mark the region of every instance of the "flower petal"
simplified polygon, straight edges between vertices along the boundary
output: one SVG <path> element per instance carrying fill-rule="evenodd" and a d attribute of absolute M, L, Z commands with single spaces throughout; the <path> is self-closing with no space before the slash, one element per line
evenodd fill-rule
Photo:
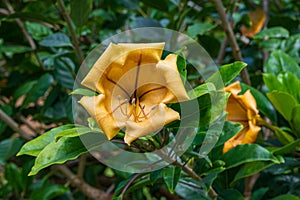
<path fill-rule="evenodd" d="M 104 95 L 101 94 L 93 97 L 83 96 L 79 102 L 95 120 L 101 128 L 109 140 L 113 138 L 120 130 L 121 128 L 125 126 L 125 123 L 120 121 L 118 122 L 114 119 L 113 115 L 109 112 L 107 110 L 104 103 L 105 99 Z"/>
<path fill-rule="evenodd" d="M 166 105 L 162 103 L 157 106 L 157 107 L 149 117 L 149 118 L 140 122 L 127 121 L 126 124 L 126 129 L 124 141 L 129 145 L 133 141 L 140 137 L 144 136 L 161 128 L 165 125 L 175 120 L 179 120 L 180 118 L 179 113 L 166 106 Z"/>
<path fill-rule="evenodd" d="M 110 88 L 105 87 L 107 82 L 113 83 L 117 83 L 124 73 L 125 73 L 131 69 L 136 67 L 139 62 L 141 65 L 149 63 L 157 63 L 160 59 L 164 47 L 164 43 L 151 43 L 145 44 L 141 43 L 137 44 L 128 44 L 124 43 L 120 44 L 115 44 L 111 43 L 108 47 L 96 62 L 90 71 L 87 75 L 82 82 L 82 86 L 83 85 L 87 87 L 100 93 L 105 93 L 105 90 L 110 90 Z"/>
<path fill-rule="evenodd" d="M 231 149 L 237 146 L 237 145 L 253 143 L 255 142 L 259 132 L 260 132 L 261 128 L 261 127 L 255 125 L 250 121 L 247 123 L 242 123 L 242 124 L 244 127 L 241 131 L 227 141 L 225 143 L 223 149 L 223 153 L 225 153 Z"/>
<path fill-rule="evenodd" d="M 189 98 L 187 94 L 179 74 L 177 67 L 177 55 L 173 54 L 169 54 L 165 59 L 166 60 L 161 60 L 156 66 L 159 72 L 163 74 L 165 78 L 166 82 L 166 87 L 167 87 L 169 91 L 162 102 L 165 103 L 172 103 L 184 101 L 189 100 Z"/>
<path fill-rule="evenodd" d="M 238 81 L 237 81 L 233 83 L 224 88 L 225 93 L 226 92 L 229 92 L 236 95 L 242 90 L 240 86 L 240 82 Z"/>

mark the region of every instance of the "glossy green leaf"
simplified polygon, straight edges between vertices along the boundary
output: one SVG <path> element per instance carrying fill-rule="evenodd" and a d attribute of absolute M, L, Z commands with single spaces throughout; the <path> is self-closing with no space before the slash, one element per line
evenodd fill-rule
<path fill-rule="evenodd" d="M 280 48 L 281 42 L 282 44 L 282 39 L 278 38 L 271 38 L 267 40 L 263 40 L 255 41 L 258 43 L 259 47 L 263 48 L 264 49 L 270 51 L 274 51 L 272 50 Z"/>
<path fill-rule="evenodd" d="M 126 8 L 131 9 L 129 10 L 134 10 L 139 8 L 139 1 L 137 0 L 117 0 L 117 3 Z"/>
<path fill-rule="evenodd" d="M 186 63 L 186 59 L 184 55 L 185 54 L 179 53 L 178 57 L 177 58 L 177 67 L 180 74 L 181 78 L 184 84 L 186 81 L 187 76 Z"/>
<path fill-rule="evenodd" d="M 226 164 L 227 169 L 235 167 L 239 165 L 251 162 L 258 161 L 270 161 L 275 163 L 279 163 L 278 159 L 274 156 L 266 149 L 259 145 L 255 144 L 245 144 L 243 145 L 239 145 L 236 147 L 230 150 L 226 153 L 221 156 L 221 158 Z"/>
<path fill-rule="evenodd" d="M 294 131 L 298 137 L 299 139 L 300 137 L 300 104 L 299 104 L 295 106 L 292 111 L 292 116 L 291 121 L 292 127 Z"/>
<path fill-rule="evenodd" d="M 69 94 L 71 95 L 75 95 L 75 94 L 79 95 L 88 96 L 97 96 L 97 93 L 93 91 L 88 89 L 78 88 L 76 89 Z"/>
<path fill-rule="evenodd" d="M 91 13 L 92 9 L 93 1 L 91 0 L 71 0 L 71 13 L 70 15 L 72 20 L 77 27 L 81 27 L 87 23 L 89 15 Z"/>
<path fill-rule="evenodd" d="M 45 185 L 41 188 L 31 193 L 29 200 L 34 200 L 38 199 L 41 200 L 45 200 L 54 199 L 54 198 L 66 193 L 70 191 L 68 187 L 61 185 L 53 184 L 49 185 L 51 184 L 47 185 Z"/>
<path fill-rule="evenodd" d="M 28 142 L 24 145 L 23 146 L 17 155 L 25 155 L 38 156 L 39 153 L 49 144 L 53 141 L 55 140 L 55 135 L 65 130 L 73 128 L 75 126 L 68 124 L 70 125 L 65 125 L 54 128 L 38 137 Z"/>
<path fill-rule="evenodd" d="M 13 156 L 19 151 L 21 147 L 23 142 L 18 138 L 11 138 L 13 139 L 8 139 L 0 141 L 0 165 L 4 165 L 5 161 L 9 158 Z"/>
<path fill-rule="evenodd" d="M 270 73 L 276 76 L 281 72 L 285 72 L 288 71 L 295 75 L 299 80 L 300 78 L 300 69 L 297 63 L 292 57 L 280 50 L 276 50 L 272 52 L 267 62 L 264 67 L 264 71 L 267 73 Z"/>
<path fill-rule="evenodd" d="M 242 83 L 241 84 L 242 90 L 245 91 L 249 89 L 256 100 L 258 110 L 264 115 L 266 116 L 274 122 L 277 122 L 277 117 L 276 112 L 274 108 L 271 103 L 265 95 L 258 90 L 246 84 Z"/>
<path fill-rule="evenodd" d="M 69 129 L 64 130 L 56 134 L 55 137 L 56 140 L 60 139 L 62 137 L 77 137 L 82 135 L 85 134 L 92 132 L 93 131 L 89 128 L 84 126 L 80 126 L 76 127 Z"/>
<path fill-rule="evenodd" d="M 202 84 L 198 86 L 191 91 L 188 92 L 189 97 L 192 99 L 197 98 L 203 95 L 208 94 L 211 92 L 216 91 L 216 89 L 213 83 L 208 82 L 203 84 Z"/>
<path fill-rule="evenodd" d="M 164 181 L 168 189 L 171 193 L 174 193 L 174 191 L 178 182 L 180 178 L 181 171 L 181 167 L 171 165 L 166 169 L 163 171 L 163 175 Z"/>
<path fill-rule="evenodd" d="M 282 195 L 281 195 L 271 199 L 272 200 L 300 200 L 300 197 L 290 194 L 284 194 Z"/>
<path fill-rule="evenodd" d="M 298 33 L 299 34 L 295 34 L 286 39 L 287 40 L 282 41 L 281 48 L 281 49 L 289 55 L 293 57 L 297 62 L 298 63 L 300 63 L 300 34 Z"/>
<path fill-rule="evenodd" d="M 204 23 L 198 22 L 188 27 L 187 32 L 187 33 L 190 37 L 194 38 L 198 35 L 202 35 L 209 31 L 213 29 L 218 25 L 216 24 L 214 24 L 203 22 Z"/>
<path fill-rule="evenodd" d="M 252 175 L 256 174 L 269 167 L 275 164 L 276 163 L 272 162 L 256 161 L 258 162 L 253 162 L 247 163 L 239 169 L 239 170 L 235 176 L 233 181 L 232 181 L 230 185 L 232 186 L 234 185 L 240 180 L 246 177 L 248 177 Z"/>
<path fill-rule="evenodd" d="M 38 98 L 44 95 L 44 94 L 49 88 L 53 82 L 53 76 L 48 73 L 45 74 L 37 80 L 37 83 L 31 88 L 27 94 L 25 99 L 21 107 L 21 109 L 25 108 L 30 102 L 34 102 L 38 100 Z"/>
<path fill-rule="evenodd" d="M 274 147 L 271 149 L 269 150 L 275 155 L 283 155 L 288 154 L 294 151 L 295 151 L 296 147 L 299 146 L 300 142 L 300 139 L 294 141 L 290 143 L 289 143 L 282 147 Z"/>
<path fill-rule="evenodd" d="M 30 172 L 29 175 L 33 175 L 37 174 L 40 170 L 54 164 L 61 164 L 69 160 L 73 160 L 77 158 L 88 151 L 84 145 L 82 143 L 80 137 L 63 137 L 57 141 L 53 141 L 46 146 L 38 155 L 35 161 L 35 163 Z"/>
<path fill-rule="evenodd" d="M 289 37 L 289 31 L 282 27 L 271 27 L 273 28 L 269 28 L 261 31 L 253 37 L 255 38 L 253 39 L 263 39 L 268 38 L 266 39 L 275 38 L 285 38 Z"/>
<path fill-rule="evenodd" d="M 175 190 L 176 194 L 180 194 L 180 196 L 184 199 L 190 199 L 197 200 L 195 199 L 207 200 L 211 200 L 211 199 L 206 192 L 204 188 L 203 190 L 200 184 L 200 186 L 193 183 L 194 187 L 191 187 L 183 183 L 179 182 Z"/>
<path fill-rule="evenodd" d="M 233 63 L 221 66 L 220 70 L 219 71 L 222 77 L 224 84 L 225 85 L 226 85 L 231 81 L 237 76 L 238 76 L 242 69 L 246 67 L 247 65 L 246 63 L 237 61 Z"/>
<path fill-rule="evenodd" d="M 278 112 L 288 121 L 290 121 L 292 117 L 292 112 L 297 103 L 295 99 L 289 94 L 284 92 L 277 91 L 273 91 L 269 93 L 267 93 L 267 96 Z"/>
<path fill-rule="evenodd" d="M 283 91 L 281 92 L 286 92 L 285 88 L 282 84 L 277 78 L 278 77 L 273 74 L 268 73 L 264 73 L 263 76 L 263 80 L 266 86 L 271 93 L 274 90 Z"/>
<path fill-rule="evenodd" d="M 72 46 L 71 42 L 68 36 L 63 33 L 55 33 L 53 34 L 45 37 L 38 43 L 42 46 L 49 47 L 68 47 Z"/>
<path fill-rule="evenodd" d="M 219 70 L 219 72 L 214 73 L 210 78 L 205 81 L 207 82 L 211 82 L 218 85 L 215 86 L 217 87 L 215 88 L 221 89 L 226 85 L 231 82 L 234 78 L 240 74 L 241 70 L 247 66 L 247 64 L 243 62 L 238 61 L 233 63 L 221 66 Z M 221 78 L 223 82 L 224 83 L 220 85 L 220 80 Z"/>
<path fill-rule="evenodd" d="M 285 131 L 279 128 L 276 128 L 274 132 L 274 133 L 276 137 L 279 141 L 281 143 L 284 145 L 291 143 L 295 142 L 294 141 L 294 137 L 292 135 Z"/>

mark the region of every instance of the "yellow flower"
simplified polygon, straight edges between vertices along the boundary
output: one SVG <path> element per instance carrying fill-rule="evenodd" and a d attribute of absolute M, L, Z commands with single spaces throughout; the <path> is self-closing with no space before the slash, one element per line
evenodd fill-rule
<path fill-rule="evenodd" d="M 243 95 L 237 95 L 241 90 L 240 84 L 238 81 L 230 85 L 225 88 L 225 92 L 230 92 L 231 94 L 228 100 L 226 110 L 228 113 L 226 120 L 230 121 L 237 122 L 243 125 L 243 129 L 237 134 L 224 143 L 223 153 L 225 153 L 236 146 L 241 144 L 254 143 L 257 137 L 257 136 L 261 129 L 257 124 L 257 120 L 260 119 L 259 112 L 256 107 L 256 101 L 248 89 Z"/>
<path fill-rule="evenodd" d="M 177 55 L 173 54 L 169 54 L 164 60 L 160 60 L 165 43 L 156 43 L 134 44 L 125 43 L 115 44 L 111 43 L 94 65 L 82 82 L 83 85 L 93 90 L 97 91 L 100 95 L 91 97 L 85 96 L 79 102 L 97 122 L 109 140 L 113 138 L 122 128 L 126 128 L 124 141 L 128 144 L 140 137 L 144 136 L 161 128 L 172 121 L 180 119 L 179 113 L 166 106 L 167 103 L 173 103 L 189 99 L 177 69 Z"/>
<path fill-rule="evenodd" d="M 266 17 L 263 9 L 261 8 L 257 8 L 248 14 L 250 18 L 251 24 L 251 25 L 248 29 L 244 24 L 241 28 L 241 32 L 243 36 L 245 36 L 253 38 L 262 28 L 264 24 Z"/>

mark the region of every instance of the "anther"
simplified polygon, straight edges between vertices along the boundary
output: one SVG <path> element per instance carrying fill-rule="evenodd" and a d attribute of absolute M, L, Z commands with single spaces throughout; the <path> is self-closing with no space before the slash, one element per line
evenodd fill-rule
<path fill-rule="evenodd" d="M 133 104 L 137 101 L 136 100 L 134 97 L 131 101 L 131 104 Z"/>
<path fill-rule="evenodd" d="M 121 95 L 119 95 L 117 96 L 118 100 L 121 100 Z"/>
<path fill-rule="evenodd" d="M 157 107 L 157 105 L 153 106 L 152 106 L 151 110 L 155 110 Z"/>

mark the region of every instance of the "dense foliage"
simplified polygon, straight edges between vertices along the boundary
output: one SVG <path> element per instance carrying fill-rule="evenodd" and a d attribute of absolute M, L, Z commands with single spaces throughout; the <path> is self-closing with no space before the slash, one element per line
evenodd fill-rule
<path fill-rule="evenodd" d="M 153 1 L 149 0 L 73 0 L 69 1 L 57 0 L 2 0 L 0 7 L 0 199 L 162 199 L 265 199 L 299 199 L 300 195 L 299 153 L 300 145 L 300 2 L 296 0 L 250 0 L 246 1 L 166 0 Z M 171 165 L 156 171 L 138 174 L 133 174 L 112 169 L 101 163 L 88 153 L 79 136 L 87 134 L 103 134 L 91 118 L 88 126 L 74 125 L 72 109 L 72 91 L 77 72 L 85 57 L 99 44 L 107 38 L 120 32 L 140 27 L 162 27 L 182 32 L 195 40 L 204 47 L 220 68 L 220 73 L 226 86 L 237 80 L 241 82 L 242 95 L 249 89 L 255 99 L 260 116 L 256 123 L 262 128 L 254 143 L 239 145 L 226 152 L 222 151 L 225 143 L 243 129 L 242 124 L 226 121 L 217 143 L 208 155 L 202 156 L 199 151 L 204 139 L 210 117 L 211 105 L 206 101 L 213 96 L 218 97 L 219 92 L 217 87 L 213 94 L 207 90 L 209 84 L 197 79 L 196 72 L 184 61 L 177 66 L 186 69 L 188 73 L 181 71 L 181 75 L 188 80 L 196 79 L 194 91 L 198 101 L 201 115 L 200 126 L 192 143 L 186 152 Z M 137 140 L 136 145 L 140 151 L 151 151 L 163 144 L 159 137 L 154 137 L 150 140 L 150 147 L 145 149 L 145 140 Z M 95 95 L 85 90 L 76 90 L 73 95 Z M 171 125 L 165 129 L 176 128 L 176 124 Z M 222 11 L 226 11 L 226 20 L 222 15 Z"/>

